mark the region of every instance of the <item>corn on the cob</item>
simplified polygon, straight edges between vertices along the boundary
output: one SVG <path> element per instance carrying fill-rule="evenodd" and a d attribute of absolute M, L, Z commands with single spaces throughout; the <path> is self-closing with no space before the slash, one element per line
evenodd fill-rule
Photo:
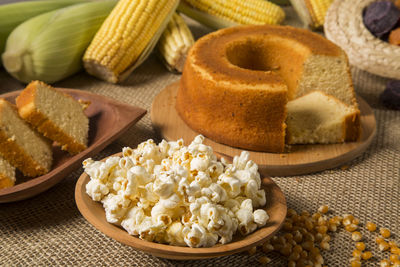
<path fill-rule="evenodd" d="M 5 51 L 2 56 L 4 66 L 11 75 L 23 82 L 28 83 L 32 80 L 40 80 L 50 83 L 60 80 L 80 70 L 82 65 L 81 62 L 82 55 L 100 26 L 117 2 L 114 0 L 108 0 L 74 5 L 46 13 L 35 17 L 24 22 L 12 31 L 8 38 Z"/>
<path fill-rule="evenodd" d="M 333 1 L 334 0 L 307 0 L 306 3 L 315 27 L 318 28 L 323 26 L 325 18 L 326 13 L 330 5 Z"/>
<path fill-rule="evenodd" d="M 36 16 L 40 14 L 64 7 L 71 5 L 80 3 L 87 2 L 87 0 L 60 0 L 56 1 L 52 0 L 43 0 L 41 1 L 34 1 L 15 3 L 3 5 L 0 5 L 0 55 L 3 53 L 5 46 L 7 38 L 14 28 L 26 20 Z"/>
<path fill-rule="evenodd" d="M 192 18 L 212 28 L 222 28 L 235 25 L 262 24 L 279 24 L 284 20 L 285 14 L 282 8 L 277 5 L 265 0 L 248 0 L 250 1 L 236 0 L 229 1 L 219 0 L 214 1 L 208 0 L 182 0 L 178 8 L 179 11 Z"/>
<path fill-rule="evenodd" d="M 312 28 L 317 29 L 322 27 L 324 23 L 326 13 L 333 0 L 290 0 L 294 8 L 299 15 L 302 21 L 308 26 Z"/>
<path fill-rule="evenodd" d="M 177 13 L 175 13 L 163 33 L 158 43 L 158 50 L 161 57 L 163 61 L 169 70 L 176 72 L 182 72 L 186 56 L 190 48 L 194 43 L 194 39 L 192 34 L 190 30 L 181 16 Z"/>
<path fill-rule="evenodd" d="M 114 83 L 120 82 L 125 78 L 138 66 L 145 60 L 154 47 L 175 11 L 179 1 L 177 0 L 170 1 L 166 0 L 159 1 L 155 0 L 120 0 L 117 5 L 103 24 L 88 48 L 83 58 L 85 68 L 87 72 L 101 79 Z"/>

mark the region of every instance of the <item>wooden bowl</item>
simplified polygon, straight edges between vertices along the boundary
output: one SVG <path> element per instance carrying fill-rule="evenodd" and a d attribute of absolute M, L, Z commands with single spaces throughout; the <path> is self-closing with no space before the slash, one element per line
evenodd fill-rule
<path fill-rule="evenodd" d="M 107 97 L 80 90 L 57 88 L 75 98 L 91 102 L 90 106 L 84 111 L 89 118 L 89 141 L 88 148 L 80 153 L 72 156 L 66 152 L 61 150 L 57 147 L 53 147 L 53 163 L 52 170 L 47 174 L 34 178 L 25 178 L 21 174 L 17 175 L 17 184 L 11 188 L 0 189 L 0 203 L 12 202 L 29 198 L 38 194 L 48 189 L 58 183 L 71 172 L 81 166 L 82 160 L 99 152 L 109 144 L 120 136 L 131 126 L 146 114 L 146 110 L 136 107 L 121 103 Z M 19 95 L 20 91 L 14 91 L 0 96 L 12 103 L 15 103 L 15 98 Z"/>
<path fill-rule="evenodd" d="M 78 209 L 89 223 L 106 235 L 122 243 L 130 246 L 134 248 L 158 257 L 179 260 L 202 259 L 223 256 L 245 251 L 256 245 L 261 244 L 274 235 L 280 228 L 285 218 L 287 209 L 286 202 L 284 195 L 278 186 L 270 178 L 266 177 L 262 179 L 262 187 L 266 193 L 267 204 L 264 208 L 267 212 L 270 218 L 265 226 L 246 236 L 235 235 L 231 243 L 223 245 L 219 244 L 209 248 L 195 248 L 175 246 L 146 241 L 130 235 L 122 228 L 106 221 L 104 209 L 101 203 L 93 201 L 86 193 L 86 185 L 90 180 L 89 176 L 84 172 L 78 179 L 75 190 L 75 198 Z M 121 156 L 120 152 L 112 156 Z"/>

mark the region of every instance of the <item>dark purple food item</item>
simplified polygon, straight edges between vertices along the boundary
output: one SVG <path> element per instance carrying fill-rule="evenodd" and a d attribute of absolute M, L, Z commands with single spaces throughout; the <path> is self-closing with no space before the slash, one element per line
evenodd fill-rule
<path fill-rule="evenodd" d="M 395 6 L 393 2 L 389 1 L 383 1 L 379 2 L 374 2 L 369 5 L 366 9 L 363 17 L 363 21 L 368 30 L 375 36 L 379 38 L 383 37 L 383 36 L 391 31 L 396 25 L 400 18 L 400 10 Z"/>
<path fill-rule="evenodd" d="M 380 97 L 381 102 L 387 107 L 393 109 L 400 110 L 400 80 L 393 80 L 387 83 L 386 89 L 383 92 Z"/>

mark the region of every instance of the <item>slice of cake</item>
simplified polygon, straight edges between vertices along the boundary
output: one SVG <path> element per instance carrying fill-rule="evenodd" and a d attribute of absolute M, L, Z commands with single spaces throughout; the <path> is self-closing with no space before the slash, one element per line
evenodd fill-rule
<path fill-rule="evenodd" d="M 87 148 L 88 139 L 89 121 L 88 117 L 84 113 L 84 106 L 70 96 L 61 92 L 42 82 L 38 81 L 33 81 L 25 88 L 17 98 L 16 102 L 20 116 L 27 121 L 42 134 L 60 145 L 62 149 L 67 151 L 72 154 L 78 153 Z"/>
<path fill-rule="evenodd" d="M 326 94 L 320 91 L 315 91 L 287 103 L 287 111 L 288 113 L 286 121 L 287 125 L 287 144 L 312 144 L 317 143 L 321 144 L 336 143 L 347 141 L 356 141 L 360 135 L 359 109 L 345 104 L 341 101 L 334 97 Z"/>
<path fill-rule="evenodd" d="M 0 99 L 0 155 L 15 167 L 16 167 L 26 176 L 35 177 L 49 172 L 52 162 L 52 149 L 50 141 L 46 139 L 31 128 L 24 120 L 19 117 L 16 106 L 1 98 Z"/>
<path fill-rule="evenodd" d="M 15 177 L 15 168 L 9 163 L 0 156 L 0 189 L 7 188 L 13 186 L 15 183 L 16 178 Z"/>

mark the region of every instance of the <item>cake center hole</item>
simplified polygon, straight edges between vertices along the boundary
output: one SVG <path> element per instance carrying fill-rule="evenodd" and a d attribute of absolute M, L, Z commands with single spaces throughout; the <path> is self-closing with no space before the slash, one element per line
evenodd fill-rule
<path fill-rule="evenodd" d="M 241 68 L 250 70 L 259 71 L 278 71 L 280 67 L 276 62 L 274 63 L 273 56 L 268 48 L 268 45 L 262 40 L 253 40 L 249 39 L 245 41 L 236 42 L 232 43 L 227 47 L 226 54 L 228 61 L 232 64 Z"/>

